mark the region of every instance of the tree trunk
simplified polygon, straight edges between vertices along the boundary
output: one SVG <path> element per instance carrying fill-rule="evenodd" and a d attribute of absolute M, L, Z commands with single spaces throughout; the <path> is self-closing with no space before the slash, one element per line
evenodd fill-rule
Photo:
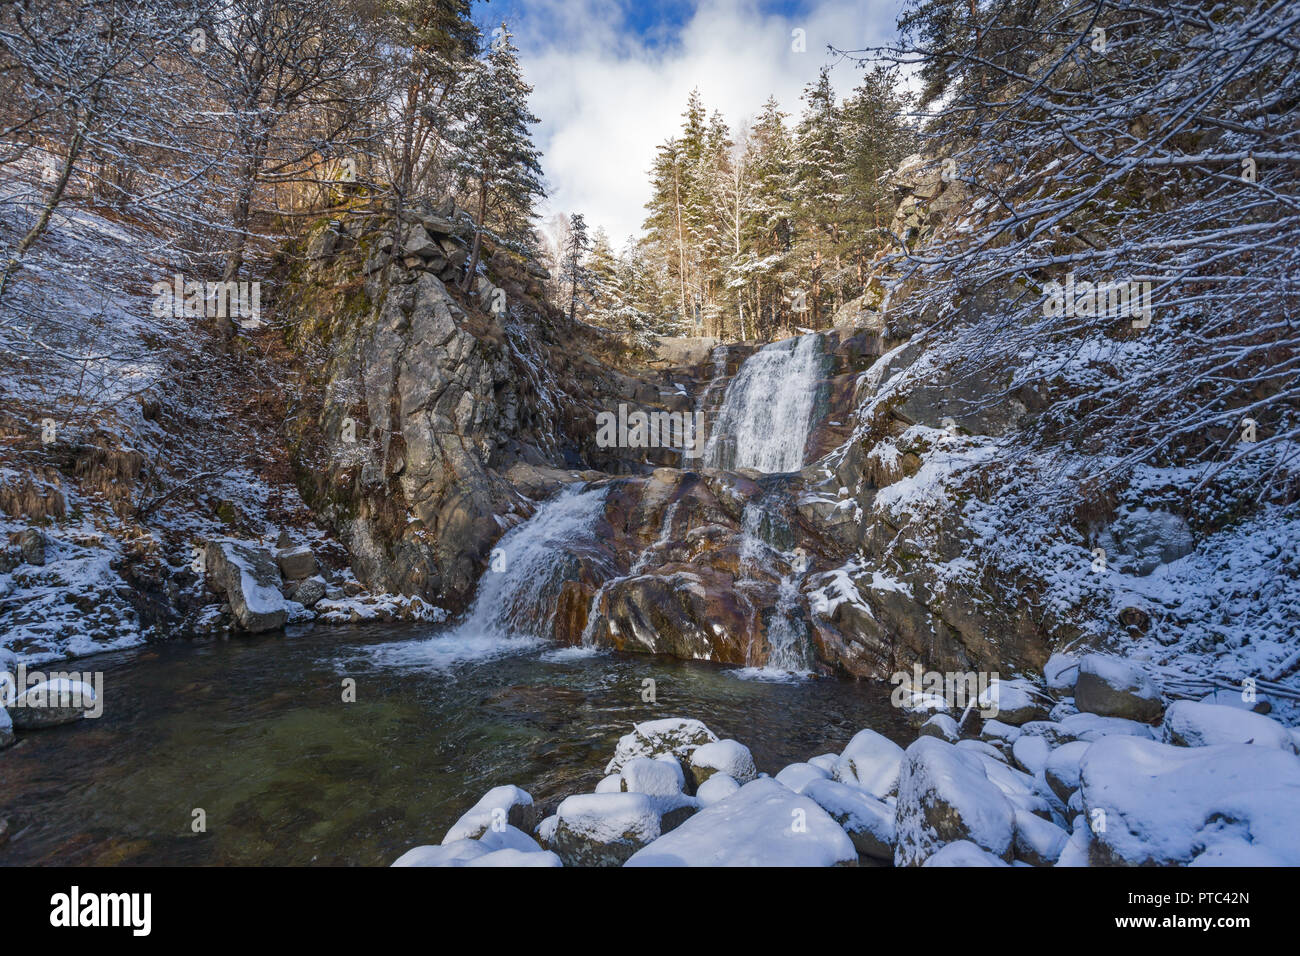
<path fill-rule="evenodd" d="M 37 221 L 18 243 L 13 255 L 6 264 L 0 280 L 0 298 L 2 298 L 13 274 L 20 268 L 22 258 L 46 230 L 55 208 L 59 205 L 84 142 L 82 130 L 79 128 L 72 141 L 62 170 L 49 199 L 47 200 Z"/>
<path fill-rule="evenodd" d="M 476 218 L 475 233 L 469 262 L 467 266 L 466 274 L 461 286 L 462 292 L 468 293 L 471 287 L 479 259 L 481 248 L 481 240 L 486 211 L 488 185 L 485 178 L 481 177 L 480 182 L 480 197 L 479 206 Z"/>

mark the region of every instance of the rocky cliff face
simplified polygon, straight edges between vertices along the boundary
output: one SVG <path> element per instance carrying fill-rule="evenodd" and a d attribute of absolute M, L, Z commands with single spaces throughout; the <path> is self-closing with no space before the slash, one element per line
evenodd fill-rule
<path fill-rule="evenodd" d="M 682 456 L 671 449 L 602 448 L 595 442 L 597 413 L 625 404 L 646 410 L 689 411 L 692 376 L 707 374 L 699 367 L 618 371 L 608 359 L 612 346 L 598 330 L 572 322 L 541 300 L 540 270 L 534 263 L 487 239 L 485 265 L 470 296 L 459 292 L 469 220 L 449 202 L 436 208 L 424 207 L 322 224 L 308 247 L 309 266 L 294 274 L 288 300 L 293 311 L 294 341 L 308 368 L 303 400 L 294 427 L 301 487 L 307 501 L 333 526 L 347 545 L 358 577 L 373 587 L 421 595 L 457 611 L 465 606 L 500 534 L 532 513 L 535 501 L 587 473 L 644 471 Z"/>

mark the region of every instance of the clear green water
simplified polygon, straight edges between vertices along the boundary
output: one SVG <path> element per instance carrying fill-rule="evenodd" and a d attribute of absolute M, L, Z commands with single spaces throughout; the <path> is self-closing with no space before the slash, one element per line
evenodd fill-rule
<path fill-rule="evenodd" d="M 397 625 L 315 630 L 290 636 L 163 644 L 71 662 L 69 668 L 104 671 L 104 716 L 34 733 L 0 754 L 0 817 L 8 823 L 8 838 L 0 844 L 0 864 L 387 864 L 413 845 L 440 842 L 447 827 L 491 786 L 514 782 L 549 810 L 564 796 L 593 789 L 620 736 L 636 721 L 668 716 L 699 717 L 720 736 L 737 738 L 751 747 L 760 769 L 773 774 L 789 762 L 841 749 L 858 729 L 869 726 L 903 743 L 910 738 L 883 682 L 815 681 L 780 683 L 744 680 L 716 665 L 634 655 L 569 656 L 544 645 L 489 644 L 468 649 L 428 642 L 429 629 Z M 356 703 L 342 702 L 344 677 L 356 680 Z M 206 833 L 192 833 L 193 809 L 206 811 Z M 657 703 L 642 702 L 643 680 L 654 679 Z"/>

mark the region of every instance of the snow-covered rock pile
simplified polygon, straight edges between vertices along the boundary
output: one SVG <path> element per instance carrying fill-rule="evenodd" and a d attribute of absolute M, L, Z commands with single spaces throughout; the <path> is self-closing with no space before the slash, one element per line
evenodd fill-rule
<path fill-rule="evenodd" d="M 535 826 L 532 798 L 516 787 L 496 787 L 450 829 L 441 847 L 416 847 L 393 865 L 764 866 L 881 866 L 1300 865 L 1300 734 L 1239 700 L 1229 703 L 1222 693 L 1168 704 L 1155 678 L 1133 662 L 1094 653 L 1077 659 L 1055 654 L 1046 669 L 1045 689 L 1026 679 L 1005 682 L 999 719 L 926 725 L 906 749 L 868 728 L 857 733 L 840 752 L 788 765 L 773 776 L 758 772 L 748 747 L 717 735 L 696 719 L 668 718 L 640 724 L 622 738 L 595 793 L 570 796 Z"/>

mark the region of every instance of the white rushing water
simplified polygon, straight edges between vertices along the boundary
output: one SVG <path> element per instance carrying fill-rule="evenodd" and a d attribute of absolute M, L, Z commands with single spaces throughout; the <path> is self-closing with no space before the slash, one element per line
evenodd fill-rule
<path fill-rule="evenodd" d="M 588 489 L 572 485 L 541 505 L 531 518 L 508 531 L 494 548 L 492 567 L 482 575 L 473 601 L 461 622 L 451 630 L 426 640 L 381 645 L 368 649 L 368 656 L 381 665 L 441 668 L 459 662 L 515 653 L 543 643 L 553 619 L 560 587 L 576 568 L 578 554 L 595 542 L 595 529 L 604 509 L 606 488 Z"/>
<path fill-rule="evenodd" d="M 743 679 L 785 680 L 809 676 L 807 628 L 798 615 L 802 571 L 786 574 L 780 574 L 778 558 L 791 565 L 790 557 L 764 538 L 764 525 L 773 519 L 761 502 L 752 500 L 745 505 L 741 529 L 740 572 L 748 578 L 756 571 L 779 576 L 777 597 L 766 624 L 767 657 L 762 667 L 753 666 L 734 671 L 734 675 Z"/>
<path fill-rule="evenodd" d="M 766 345 L 746 360 L 728 387 L 720 413 L 711 430 L 704 454 L 704 466 L 726 469 L 752 468 L 767 473 L 796 471 L 803 465 L 804 449 L 809 434 L 821 369 L 820 340 L 817 335 L 806 335 Z"/>

